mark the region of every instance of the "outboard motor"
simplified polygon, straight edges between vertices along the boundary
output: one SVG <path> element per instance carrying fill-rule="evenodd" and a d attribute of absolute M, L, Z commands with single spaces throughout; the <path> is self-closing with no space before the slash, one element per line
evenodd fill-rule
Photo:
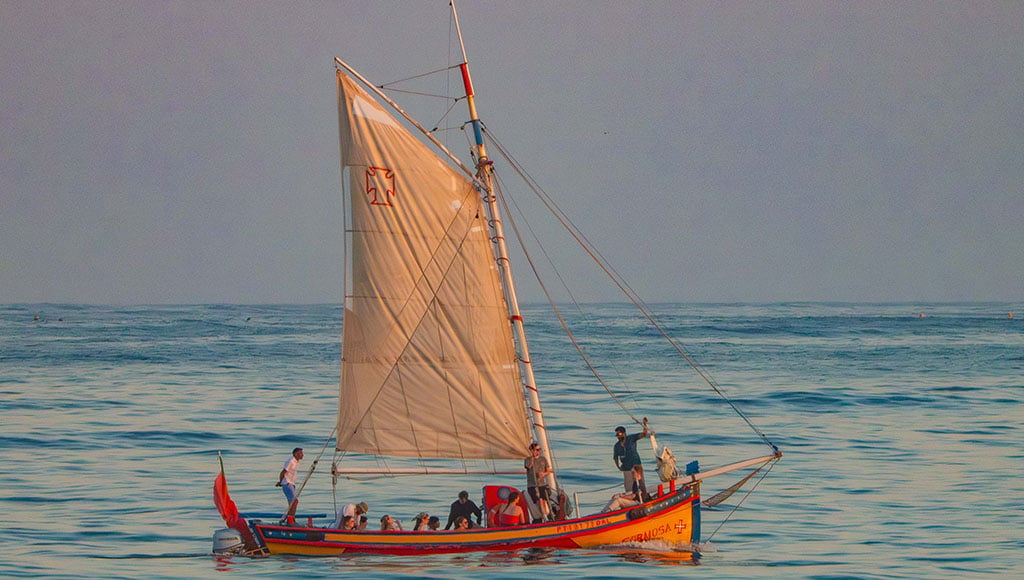
<path fill-rule="evenodd" d="M 215 532 L 213 536 L 213 552 L 216 554 L 243 554 L 245 551 L 245 543 L 241 533 L 235 529 L 229 528 L 223 528 Z"/>

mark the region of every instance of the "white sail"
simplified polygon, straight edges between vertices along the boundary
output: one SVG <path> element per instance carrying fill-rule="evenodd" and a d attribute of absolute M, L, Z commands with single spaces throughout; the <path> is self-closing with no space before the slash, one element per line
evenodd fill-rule
<path fill-rule="evenodd" d="M 339 119 L 342 168 L 350 197 L 349 251 L 351 286 L 344 314 L 343 351 L 336 448 L 343 451 L 408 457 L 486 459 L 521 458 L 531 437 L 507 307 L 501 289 L 492 243 L 480 195 L 474 183 L 448 165 L 405 129 L 352 79 L 338 70 Z"/>

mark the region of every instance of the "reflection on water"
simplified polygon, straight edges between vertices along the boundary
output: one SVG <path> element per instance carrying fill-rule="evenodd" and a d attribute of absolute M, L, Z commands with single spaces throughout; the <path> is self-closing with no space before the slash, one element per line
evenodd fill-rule
<path fill-rule="evenodd" d="M 692 552 L 670 550 L 666 551 L 635 549 L 618 549 L 615 547 L 608 547 L 607 551 L 617 556 L 622 560 L 626 562 L 651 564 L 660 565 L 700 565 L 700 555 Z"/>

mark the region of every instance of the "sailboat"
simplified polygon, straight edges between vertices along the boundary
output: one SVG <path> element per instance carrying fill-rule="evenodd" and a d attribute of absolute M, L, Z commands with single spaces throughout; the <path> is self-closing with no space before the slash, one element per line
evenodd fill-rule
<path fill-rule="evenodd" d="M 515 474 L 523 482 L 523 458 L 534 441 L 552 466 L 551 446 L 513 278 L 494 175 L 495 167 L 486 145 L 454 4 L 452 13 L 463 57 L 458 66 L 468 107 L 473 165 L 469 168 L 389 97 L 341 59 L 335 59 L 341 160 L 346 211 L 346 281 L 338 416 L 333 438 L 340 460 L 332 463 L 331 477 L 418 475 L 452 477 L 477 473 L 466 466 L 475 460 L 490 466 L 489 475 Z M 215 501 L 229 527 L 215 535 L 215 550 L 254 553 L 316 555 L 363 553 L 406 555 L 547 548 L 588 548 L 658 540 L 692 549 L 700 542 L 702 480 L 727 472 L 761 469 L 782 457 L 768 439 L 770 453 L 702 473 L 695 462 L 681 473 L 664 447 L 658 459 L 660 483 L 641 504 L 580 515 L 553 472 L 543 480 L 553 492 L 547 520 L 519 525 L 436 531 L 382 531 L 338 528 L 301 517 L 294 521 L 241 516 L 228 495 L 223 467 L 215 486 Z M 526 492 L 511 485 L 489 485 L 482 490 L 485 514 L 518 490 L 527 510 L 538 513 Z M 361 459 L 370 457 L 413 458 L 414 467 L 391 466 Z M 607 462 L 607 449 L 603 444 L 599 454 Z"/>

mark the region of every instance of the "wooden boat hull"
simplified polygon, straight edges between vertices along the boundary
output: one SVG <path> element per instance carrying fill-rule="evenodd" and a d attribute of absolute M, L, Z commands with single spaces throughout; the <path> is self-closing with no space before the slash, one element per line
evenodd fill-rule
<path fill-rule="evenodd" d="M 321 528 L 272 525 L 256 522 L 251 524 L 255 536 L 271 554 L 334 555 L 345 553 L 364 553 L 405 555 L 514 550 L 526 548 L 550 548 L 573 549 L 661 540 L 688 549 L 700 540 L 700 506 L 699 485 L 692 485 L 675 490 L 636 507 L 557 522 L 501 528 L 480 528 L 463 531 L 394 532 L 333 530 Z"/>

